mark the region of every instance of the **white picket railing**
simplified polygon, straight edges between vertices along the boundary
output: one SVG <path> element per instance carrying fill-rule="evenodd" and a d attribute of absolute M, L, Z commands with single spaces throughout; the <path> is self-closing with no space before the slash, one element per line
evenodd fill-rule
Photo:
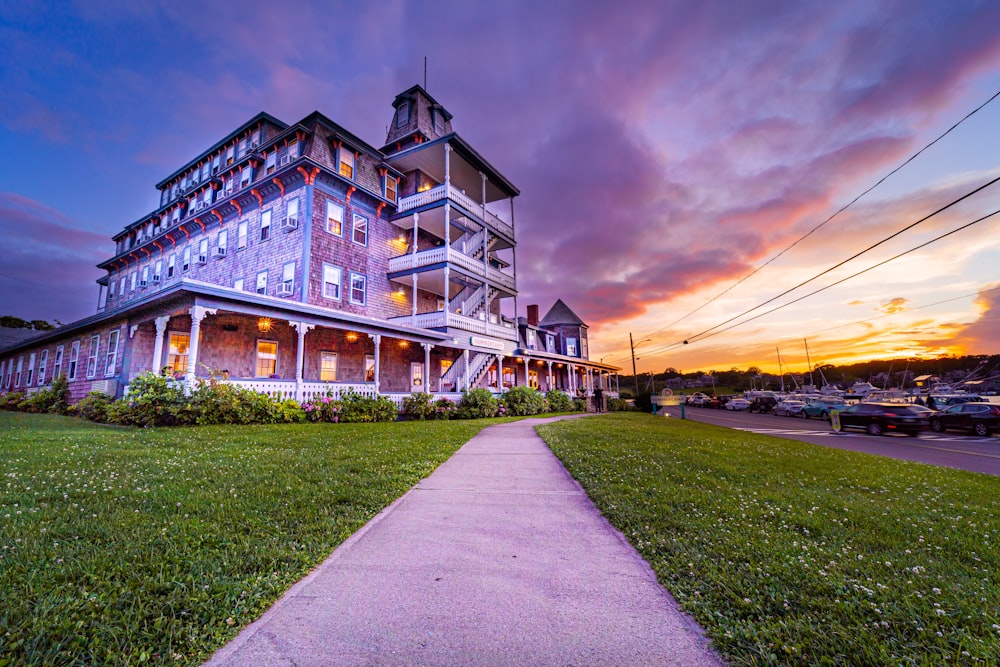
<path fill-rule="evenodd" d="M 452 263 L 465 269 L 474 275 L 485 278 L 512 291 L 516 290 L 516 282 L 514 277 L 452 248 L 442 246 L 431 249 L 390 258 L 388 268 L 389 272 L 394 273 L 446 262 Z"/>
<path fill-rule="evenodd" d="M 464 207 L 473 216 L 510 240 L 514 241 L 514 228 L 495 214 L 484 208 L 482 204 L 477 202 L 456 187 L 451 186 L 446 190 L 445 185 L 442 184 L 428 190 L 400 198 L 396 210 L 401 213 L 442 200 L 447 197 Z"/>

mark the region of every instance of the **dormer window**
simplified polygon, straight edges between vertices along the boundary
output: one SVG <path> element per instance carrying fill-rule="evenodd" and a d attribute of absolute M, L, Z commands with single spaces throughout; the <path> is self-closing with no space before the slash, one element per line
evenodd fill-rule
<path fill-rule="evenodd" d="M 433 114 L 434 118 L 434 127 L 435 133 L 439 135 L 443 135 L 445 131 L 445 121 L 443 112 L 439 109 L 435 109 Z"/>
<path fill-rule="evenodd" d="M 403 101 L 399 106 L 397 110 L 397 121 L 396 126 L 399 128 L 405 127 L 409 123 L 410 105 L 410 101 Z"/>
<path fill-rule="evenodd" d="M 276 160 L 277 152 L 273 151 L 268 153 L 265 159 L 265 173 L 270 174 L 275 171 L 276 165 Z"/>
<path fill-rule="evenodd" d="M 339 173 L 343 176 L 350 179 L 354 179 L 355 163 L 355 153 L 350 149 L 346 147 L 341 147 L 339 151 L 340 157 Z"/>
<path fill-rule="evenodd" d="M 394 203 L 397 201 L 398 183 L 398 179 L 388 174 L 385 176 L 384 187 L 384 195 L 386 199 Z"/>
<path fill-rule="evenodd" d="M 234 146 L 230 146 L 227 151 L 226 156 L 226 166 L 232 165 L 234 161 L 235 148 Z"/>
<path fill-rule="evenodd" d="M 220 168 L 220 164 L 221 156 L 219 155 L 215 155 L 212 161 L 212 174 L 217 174 Z"/>
<path fill-rule="evenodd" d="M 292 142 L 288 146 L 287 153 L 290 159 L 296 159 L 299 155 L 299 143 L 297 140 Z"/>

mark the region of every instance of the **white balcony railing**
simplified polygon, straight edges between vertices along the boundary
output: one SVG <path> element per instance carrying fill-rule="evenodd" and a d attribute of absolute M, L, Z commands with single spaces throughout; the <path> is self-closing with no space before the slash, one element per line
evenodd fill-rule
<path fill-rule="evenodd" d="M 447 246 L 442 246 L 435 248 L 392 258 L 390 258 L 388 268 L 390 273 L 414 269 L 444 262 L 448 262 L 461 267 L 474 275 L 484 278 L 511 291 L 516 291 L 516 281 L 514 277 L 454 249 Z"/>
<path fill-rule="evenodd" d="M 517 341 L 517 334 L 512 323 L 495 324 L 487 320 L 463 316 L 449 311 L 439 311 L 435 312 L 421 313 L 414 316 L 405 316 L 390 318 L 391 322 L 408 323 L 412 326 L 429 329 L 442 328 L 448 327 L 501 339 L 506 340 Z"/>
<path fill-rule="evenodd" d="M 514 241 L 514 227 L 484 208 L 482 204 L 478 203 L 459 189 L 451 185 L 447 190 L 447 197 L 463 207 L 478 220 L 484 223 L 498 233 L 504 236 L 509 240 Z M 434 188 L 401 198 L 398 204 L 397 211 L 401 213 L 442 200 L 446 197 L 446 189 L 444 183 Z"/>

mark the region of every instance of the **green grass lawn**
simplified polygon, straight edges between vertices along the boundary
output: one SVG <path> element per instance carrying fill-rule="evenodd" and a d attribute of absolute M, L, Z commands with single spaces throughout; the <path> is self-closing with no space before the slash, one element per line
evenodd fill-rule
<path fill-rule="evenodd" d="M 65 417 L 0 412 L 0 665 L 198 664 L 258 615 L 353 532 L 434 469 L 484 426 L 508 420 L 137 429 L 100 426 Z"/>
<path fill-rule="evenodd" d="M 654 569 L 662 583 L 705 629 L 733 665 L 1000 665 L 1000 478 L 830 449 L 686 421 L 632 413 L 608 415 L 539 426 L 538 431 L 606 516 L 627 537 Z"/>

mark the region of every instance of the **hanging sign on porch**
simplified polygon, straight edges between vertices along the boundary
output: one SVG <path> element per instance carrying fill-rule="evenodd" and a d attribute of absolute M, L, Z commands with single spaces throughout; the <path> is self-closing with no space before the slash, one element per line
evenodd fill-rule
<path fill-rule="evenodd" d="M 502 351 L 506 348 L 502 342 L 491 339 L 472 336 L 470 339 L 470 344 L 474 346 L 490 349 Z"/>

